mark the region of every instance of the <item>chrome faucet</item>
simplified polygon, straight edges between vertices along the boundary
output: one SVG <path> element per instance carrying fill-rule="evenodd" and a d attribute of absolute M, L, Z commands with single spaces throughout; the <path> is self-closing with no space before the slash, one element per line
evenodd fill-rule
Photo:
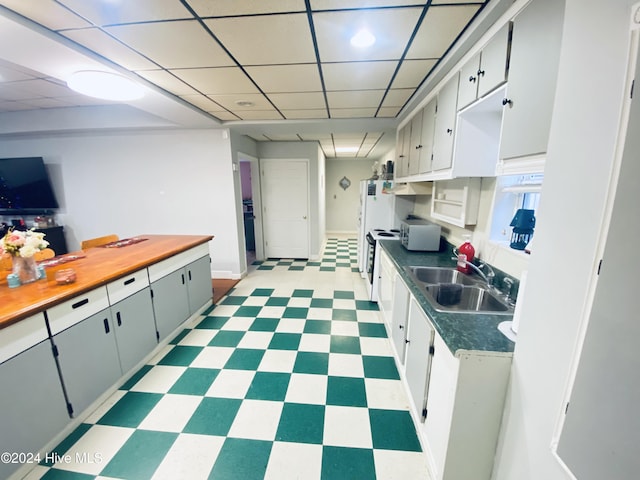
<path fill-rule="evenodd" d="M 482 262 L 477 266 L 471 262 L 467 260 L 460 260 L 456 254 L 456 257 L 452 257 L 452 260 L 455 260 L 457 262 L 463 261 L 466 265 L 472 268 L 485 282 L 489 288 L 489 289 L 493 288 L 493 281 L 495 277 L 495 273 L 489 264 Z M 487 273 L 485 274 L 482 270 L 482 268 L 487 268 Z M 455 249 L 454 248 L 454 253 L 457 253 Z"/>

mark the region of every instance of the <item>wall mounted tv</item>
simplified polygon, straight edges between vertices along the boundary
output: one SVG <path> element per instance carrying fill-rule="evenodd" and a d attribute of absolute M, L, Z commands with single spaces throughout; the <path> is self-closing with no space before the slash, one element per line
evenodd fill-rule
<path fill-rule="evenodd" d="M 28 157 L 26 158 L 10 158 L 0 159 L 0 214 L 46 214 L 59 207 L 54 194 L 46 167 L 41 157 Z"/>

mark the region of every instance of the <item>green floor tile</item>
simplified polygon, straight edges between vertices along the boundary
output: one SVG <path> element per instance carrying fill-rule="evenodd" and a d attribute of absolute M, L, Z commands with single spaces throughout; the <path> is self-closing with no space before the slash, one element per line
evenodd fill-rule
<path fill-rule="evenodd" d="M 208 344 L 208 346 L 236 347 L 246 333 L 242 331 L 223 330 L 218 332 L 215 335 Z"/>
<path fill-rule="evenodd" d="M 258 267 L 257 270 L 273 270 L 274 267 L 272 266 L 268 266 L 262 265 Z"/>
<path fill-rule="evenodd" d="M 182 432 L 195 434 L 225 436 L 227 435 L 236 416 L 242 402 L 240 399 L 209 397 L 204 397 L 187 424 L 184 428 Z"/>
<path fill-rule="evenodd" d="M 319 267 L 322 264 L 319 262 L 309 262 L 308 261 L 307 266 Z"/>
<path fill-rule="evenodd" d="M 371 409 L 369 411 L 373 448 L 378 449 L 392 450 L 411 451 L 420 452 L 421 448 L 413 421 L 409 412 L 402 410 L 385 410 Z"/>
<path fill-rule="evenodd" d="M 331 405 L 357 407 L 367 407 L 367 400 L 364 378 L 340 377 L 329 376 L 327 384 L 327 393 L 326 404 Z"/>
<path fill-rule="evenodd" d="M 303 319 L 307 317 L 309 309 L 304 307 L 286 307 L 283 314 L 283 318 L 296 318 Z"/>
<path fill-rule="evenodd" d="M 209 475 L 209 479 L 216 480 L 262 480 L 264 477 L 273 442 L 234 438 L 227 438 L 219 454 L 212 470 Z"/>
<path fill-rule="evenodd" d="M 281 415 L 276 435 L 276 441 L 316 444 L 322 444 L 323 438 L 325 409 L 324 405 L 313 405 L 307 404 L 285 403 Z"/>
<path fill-rule="evenodd" d="M 178 433 L 141 430 L 136 430 L 101 472 L 101 476 L 119 478 L 125 478 L 129 480 L 145 480 L 150 479 L 177 437 Z"/>
<path fill-rule="evenodd" d="M 315 308 L 332 308 L 333 304 L 333 299 L 317 298 L 313 298 L 311 302 L 310 307 Z"/>
<path fill-rule="evenodd" d="M 330 343 L 330 353 L 336 353 L 359 354 L 361 353 L 359 338 L 358 337 L 344 336 L 332 335 Z"/>
<path fill-rule="evenodd" d="M 366 479 L 376 479 L 373 451 L 369 449 L 323 446 L 321 480 L 343 480 Z"/>
<path fill-rule="evenodd" d="M 287 333 L 275 333 L 272 338 L 268 348 L 276 350 L 297 350 L 299 346 L 300 342 L 301 334 Z"/>
<path fill-rule="evenodd" d="M 172 386 L 168 393 L 174 394 L 195 395 L 202 396 L 206 393 L 217 376 L 220 371 L 216 369 L 202 368 L 188 368 Z"/>
<path fill-rule="evenodd" d="M 74 472 L 64 470 L 54 469 L 50 469 L 44 476 L 40 477 L 39 476 L 40 480 L 88 480 L 97 478 L 93 475 L 90 475 Z"/>
<path fill-rule="evenodd" d="M 272 297 L 266 302 L 265 306 L 286 306 L 290 299 L 290 297 Z"/>
<path fill-rule="evenodd" d="M 280 261 L 276 263 L 278 264 L 276 265 L 281 266 L 289 266 L 294 262 L 290 261 Z"/>
<path fill-rule="evenodd" d="M 225 323 L 229 320 L 230 317 L 214 316 L 207 316 L 194 328 L 199 329 L 219 329 L 223 327 Z"/>
<path fill-rule="evenodd" d="M 293 372 L 298 373 L 304 373 L 326 375 L 328 372 L 328 368 L 329 354 L 316 352 L 298 352 L 294 366 Z"/>
<path fill-rule="evenodd" d="M 284 401 L 289 383 L 290 378 L 290 374 L 286 373 L 266 372 L 256 372 L 245 398 L 249 399 L 279 401 Z"/>
<path fill-rule="evenodd" d="M 357 314 L 355 310 L 341 309 L 333 309 L 332 316 L 332 320 L 353 321 L 357 321 Z"/>
<path fill-rule="evenodd" d="M 331 330 L 331 321 L 327 320 L 306 320 L 304 328 L 303 333 L 320 334 L 330 334 Z"/>
<path fill-rule="evenodd" d="M 187 366 L 198 356 L 203 349 L 203 347 L 189 346 L 181 346 L 179 345 L 172 348 L 158 363 L 158 365 Z"/>
<path fill-rule="evenodd" d="M 354 292 L 350 291 L 334 291 L 333 299 L 354 299 Z"/>
<path fill-rule="evenodd" d="M 227 296 L 221 303 L 221 304 L 226 305 L 242 305 L 244 302 L 248 297 L 244 296 Z"/>
<path fill-rule="evenodd" d="M 175 345 L 179 343 L 186 335 L 192 331 L 189 329 L 184 329 L 169 342 L 169 344 Z"/>
<path fill-rule="evenodd" d="M 361 322 L 358 323 L 359 335 L 362 337 L 368 337 L 387 338 L 387 333 L 384 324 L 380 323 L 373 323 Z"/>
<path fill-rule="evenodd" d="M 136 428 L 156 405 L 164 395 L 160 394 L 139 392 L 133 392 L 129 391 L 112 407 L 99 420 L 96 424 Z"/>
<path fill-rule="evenodd" d="M 280 319 L 274 318 L 256 318 L 248 330 L 253 331 L 257 331 L 274 332 L 276 329 Z"/>
<path fill-rule="evenodd" d="M 334 272 L 335 271 L 335 267 L 320 267 L 320 271 L 330 272 Z"/>
<path fill-rule="evenodd" d="M 351 266 L 350 263 L 338 262 L 337 264 L 336 262 L 336 267 L 349 267 Z"/>
<path fill-rule="evenodd" d="M 138 381 L 145 376 L 147 372 L 153 368 L 153 365 L 144 365 L 125 382 L 119 389 L 122 390 L 128 390 L 132 388 Z"/>
<path fill-rule="evenodd" d="M 288 268 L 288 270 L 293 271 L 303 271 L 305 267 L 303 266 L 292 266 Z"/>
<path fill-rule="evenodd" d="M 273 293 L 274 289 L 258 288 L 257 288 L 253 290 L 253 292 L 249 295 L 254 296 L 269 296 Z"/>
<path fill-rule="evenodd" d="M 295 289 L 293 292 L 292 297 L 300 297 L 311 298 L 313 295 L 313 290 L 305 289 Z M 309 264 L 313 263 L 314 262 L 309 262 Z"/>
<path fill-rule="evenodd" d="M 265 352 L 264 350 L 252 349 L 244 349 L 236 348 L 224 366 L 225 369 L 248 370 L 257 370 L 260 363 Z"/>
<path fill-rule="evenodd" d="M 234 316 L 241 317 L 257 317 L 262 307 L 258 306 L 242 306 L 238 308 L 234 314 Z"/>
<path fill-rule="evenodd" d="M 60 456 L 64 455 L 92 426 L 91 424 L 87 424 L 83 423 L 77 427 L 61 442 L 51 451 L 52 454 L 54 453 Z M 54 464 L 53 457 L 54 455 L 49 455 L 49 459 L 44 459 L 39 465 L 50 466 Z"/>
<path fill-rule="evenodd" d="M 400 377 L 397 370 L 395 362 L 393 357 L 371 356 L 362 356 L 365 378 L 392 379 L 399 379 Z"/>
<path fill-rule="evenodd" d="M 359 310 L 378 311 L 379 309 L 378 304 L 374 302 L 372 302 L 365 300 L 356 300 L 356 309 Z"/>

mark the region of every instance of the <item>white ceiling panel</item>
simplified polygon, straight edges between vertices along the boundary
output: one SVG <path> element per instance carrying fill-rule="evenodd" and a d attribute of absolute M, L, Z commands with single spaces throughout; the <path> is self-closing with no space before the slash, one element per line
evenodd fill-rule
<path fill-rule="evenodd" d="M 391 88 L 414 88 L 420 85 L 420 84 L 424 78 L 424 72 L 429 72 L 436 65 L 437 61 L 436 59 L 429 59 L 427 60 L 404 60 L 401 65 L 396 76 L 393 81 Z"/>
<path fill-rule="evenodd" d="M 233 61 L 224 51 L 196 21 L 182 21 L 141 24 L 107 27 L 106 31 L 148 58 L 164 68 L 195 68 L 225 66 L 235 65 Z"/>
<path fill-rule="evenodd" d="M 268 93 L 320 92 L 323 90 L 318 67 L 316 63 L 311 64 L 280 65 L 247 67 L 246 70 L 248 74 L 258 85 L 263 92 Z"/>
<path fill-rule="evenodd" d="M 183 81 L 165 70 L 145 70 L 143 71 L 137 71 L 136 73 L 150 82 L 165 90 L 171 92 L 176 95 L 181 96 L 191 95 L 194 98 L 198 93 L 194 88 L 188 85 Z"/>
<path fill-rule="evenodd" d="M 393 89 L 388 91 L 382 103 L 382 107 L 402 107 L 408 100 L 415 91 L 415 89 Z"/>
<path fill-rule="evenodd" d="M 282 110 L 307 109 L 326 109 L 324 94 L 321 92 L 312 92 L 310 93 L 273 94 L 268 94 L 269 99 L 273 102 L 276 107 Z"/>
<path fill-rule="evenodd" d="M 349 109 L 331 109 L 331 118 L 370 118 L 374 117 L 377 109 L 375 108 L 353 108 Z"/>
<path fill-rule="evenodd" d="M 384 60 L 399 59 L 403 53 L 421 13 L 422 8 L 403 8 L 386 10 L 360 10 L 314 13 L 313 16 L 321 62 L 338 62 L 368 60 Z M 351 37 L 362 27 L 367 27 L 376 38 L 375 44 L 369 48 L 361 49 L 354 47 L 350 44 Z"/>
<path fill-rule="evenodd" d="M 479 9 L 478 5 L 445 6 L 431 7 L 428 11 L 426 16 L 419 29 L 406 57 L 408 59 L 421 59 L 440 58 Z"/>
<path fill-rule="evenodd" d="M 348 108 L 377 107 L 382 99 L 385 90 L 366 90 L 364 91 L 349 91 L 327 92 L 327 97 L 330 109 Z"/>
<path fill-rule="evenodd" d="M 376 115 L 377 118 L 395 118 L 400 113 L 401 109 L 401 107 L 380 107 Z"/>
<path fill-rule="evenodd" d="M 3 0 L 1 4 L 14 11 L 52 30 L 57 30 L 69 28 L 76 28 L 87 27 L 91 25 L 90 23 L 53 0 L 40 0 L 36 1 L 14 0 Z"/>
<path fill-rule="evenodd" d="M 364 8 L 372 8 L 387 7 L 413 5 L 423 5 L 427 2 L 421 1 L 409 2 L 406 0 L 310 0 L 311 6 L 313 10 L 341 9 Z M 451 3 L 455 3 L 453 0 Z"/>
<path fill-rule="evenodd" d="M 126 23 L 193 18 L 192 14 L 177 0 L 146 0 L 124 1 L 84 0 L 57 0 L 62 4 L 66 6 L 91 22 L 95 25 L 102 26 Z"/>
<path fill-rule="evenodd" d="M 328 91 L 341 90 L 355 90 L 384 89 L 388 86 L 394 72 L 398 64 L 396 61 L 380 61 L 376 62 L 328 63 L 322 64 L 322 69 L 325 82 L 325 86 Z"/>
<path fill-rule="evenodd" d="M 305 12 L 306 9 L 304 0 L 273 0 L 269 1 L 261 0 L 188 0 L 189 5 L 202 17 L 212 17 L 246 15 L 273 13 L 296 12 Z"/>
<path fill-rule="evenodd" d="M 281 120 L 282 118 L 281 114 L 274 109 L 272 110 L 236 110 L 236 114 L 243 120 Z"/>
<path fill-rule="evenodd" d="M 291 109 L 279 109 L 286 119 L 293 120 L 318 119 L 324 119 L 328 118 L 327 110 L 323 108 L 323 109 Z"/>
<path fill-rule="evenodd" d="M 255 94 L 260 92 L 239 67 L 222 67 L 220 68 L 177 69 L 170 71 L 176 76 L 203 94 Z"/>
<path fill-rule="evenodd" d="M 311 34 L 306 14 L 289 14 L 252 17 L 237 17 L 204 21 L 225 46 L 233 57 L 243 65 L 262 65 L 304 63 L 310 63 L 316 61 Z"/>
<path fill-rule="evenodd" d="M 262 94 L 231 94 L 229 95 L 209 95 L 209 97 L 224 108 L 239 113 L 254 110 L 269 110 L 273 109 L 272 105 L 269 102 Z M 245 102 L 250 102 L 252 105 L 246 105 Z"/>

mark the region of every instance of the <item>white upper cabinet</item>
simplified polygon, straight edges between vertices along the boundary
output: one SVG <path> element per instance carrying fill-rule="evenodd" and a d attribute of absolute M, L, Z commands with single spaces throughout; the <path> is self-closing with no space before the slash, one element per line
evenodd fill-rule
<path fill-rule="evenodd" d="M 408 175 L 415 175 L 419 173 L 420 158 L 422 150 L 422 128 L 423 116 L 422 111 L 414 116 L 410 124 L 411 128 L 409 156 Z"/>
<path fill-rule="evenodd" d="M 438 93 L 437 98 L 437 111 L 435 120 L 435 124 L 432 167 L 432 171 L 447 169 L 451 167 L 453 150 L 456 121 L 457 107 L 457 98 L 459 78 L 459 73 L 456 73 L 444 86 Z"/>
<path fill-rule="evenodd" d="M 504 160 L 546 153 L 556 86 L 563 17 L 563 2 L 545 2 L 533 1 L 514 18 L 509 71 L 509 79 L 506 90 L 500 151 L 500 158 Z"/>
<path fill-rule="evenodd" d="M 409 156 L 411 141 L 411 123 L 407 123 L 403 128 L 399 130 L 397 138 L 395 173 L 396 178 L 404 177 L 408 175 Z"/>

